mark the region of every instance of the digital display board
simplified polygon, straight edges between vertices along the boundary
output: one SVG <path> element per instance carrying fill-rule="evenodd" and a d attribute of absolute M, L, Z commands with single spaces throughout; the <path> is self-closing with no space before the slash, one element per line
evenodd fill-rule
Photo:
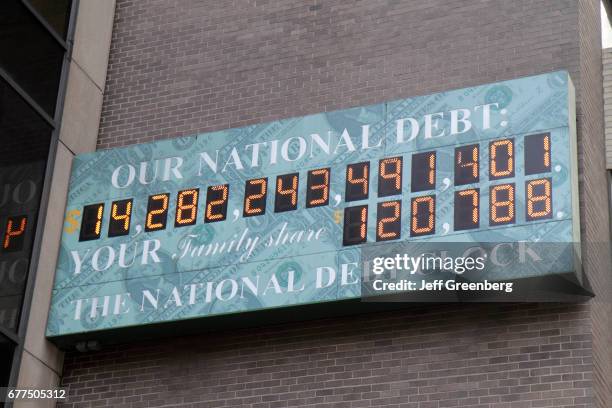
<path fill-rule="evenodd" d="M 450 242 L 490 242 L 542 240 L 577 242 L 577 210 L 575 128 L 573 116 L 573 88 L 566 72 L 554 73 L 327 113 L 77 156 L 73 168 L 65 222 L 79 224 L 80 230 L 64 231 L 48 328 L 49 337 L 114 328 L 284 306 L 359 297 L 359 255 L 362 248 L 405 241 Z M 19 220 L 13 221 L 9 234 L 17 234 Z M 509 271 L 505 279 L 520 278 Z"/>

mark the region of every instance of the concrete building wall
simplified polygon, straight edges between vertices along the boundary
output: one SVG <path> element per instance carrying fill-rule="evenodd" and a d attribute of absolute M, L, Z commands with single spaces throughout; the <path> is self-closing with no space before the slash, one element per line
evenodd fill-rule
<path fill-rule="evenodd" d="M 417 305 L 407 311 L 381 313 L 108 347 L 99 352 L 67 354 L 63 381 L 74 397 L 65 407 L 111 406 L 116 407 L 200 406 L 263 407 L 315 406 L 354 407 L 607 407 L 610 401 L 612 315 L 609 234 L 604 157 L 603 105 L 598 1 L 592 0 L 433 0 L 429 1 L 367 0 L 230 0 L 226 1 L 166 0 L 118 0 L 97 147 L 108 148 L 407 97 L 560 69 L 569 70 L 577 89 L 582 235 L 586 271 L 597 293 L 595 300 L 583 304 L 463 305 Z"/>

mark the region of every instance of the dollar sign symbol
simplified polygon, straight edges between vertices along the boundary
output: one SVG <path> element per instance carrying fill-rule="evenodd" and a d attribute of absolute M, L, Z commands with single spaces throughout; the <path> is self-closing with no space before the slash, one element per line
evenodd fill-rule
<path fill-rule="evenodd" d="M 335 211 L 334 212 L 334 219 L 335 223 L 340 224 L 340 223 L 342 219 L 342 212 L 341 210 L 337 210 Z"/>
<path fill-rule="evenodd" d="M 77 217 L 81 215 L 81 211 L 79 210 L 74 209 L 69 211 L 64 222 L 69 224 L 70 225 L 65 227 L 65 232 L 69 234 L 71 234 L 75 232 L 78 226 L 78 222 L 76 218 L 74 217 Z"/>

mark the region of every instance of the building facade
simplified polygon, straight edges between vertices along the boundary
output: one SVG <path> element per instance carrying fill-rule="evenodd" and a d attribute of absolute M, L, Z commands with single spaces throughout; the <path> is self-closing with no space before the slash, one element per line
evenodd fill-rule
<path fill-rule="evenodd" d="M 42 1 L 11 1 L 2 2 L 0 9 L 0 134 L 2 157 L 0 161 L 0 221 L 3 238 L 0 254 L 0 387 L 16 383 L 20 361 L 31 357 L 27 345 L 30 304 L 39 256 L 41 236 L 38 232 L 43 229 L 50 185 L 46 181 L 52 170 L 62 118 L 66 80 L 71 57 L 73 25 L 73 2 L 61 0 L 53 3 Z M 15 237 L 11 244 L 9 236 Z"/>
<path fill-rule="evenodd" d="M 612 402 L 612 298 L 608 175 L 606 169 L 599 1 L 542 0 L 362 1 L 240 0 L 226 1 L 80 0 L 78 6 L 64 102 L 51 178 L 46 181 L 45 222 L 37 235 L 40 242 L 32 298 L 19 371 L 11 384 L 38 388 L 59 384 L 69 388 L 69 400 L 57 404 L 64 407 L 396 407 L 608 407 Z M 591 300 L 577 303 L 452 304 L 416 304 L 404 309 L 306 320 L 278 325 L 261 325 L 166 338 L 80 344 L 79 349 L 61 350 L 43 338 L 62 228 L 71 159 L 78 153 L 119 147 L 437 92 L 558 70 L 567 70 L 576 86 L 579 188 L 583 267 L 595 295 Z"/>

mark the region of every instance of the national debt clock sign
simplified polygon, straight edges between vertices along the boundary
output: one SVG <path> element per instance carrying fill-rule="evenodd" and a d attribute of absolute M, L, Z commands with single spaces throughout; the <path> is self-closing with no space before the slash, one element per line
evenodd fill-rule
<path fill-rule="evenodd" d="M 430 246 L 529 242 L 576 247 L 579 241 L 574 90 L 567 72 L 552 73 L 337 111 L 81 155 L 74 159 L 64 227 L 47 330 L 49 338 L 115 329 L 197 319 L 204 327 L 208 317 L 288 307 L 362 297 L 364 265 L 369 265 L 377 255 L 403 244 Z M 493 283 L 569 272 L 581 279 L 578 253 L 545 262 L 545 267 L 508 266 L 508 262 L 493 263 L 479 272 Z"/>

